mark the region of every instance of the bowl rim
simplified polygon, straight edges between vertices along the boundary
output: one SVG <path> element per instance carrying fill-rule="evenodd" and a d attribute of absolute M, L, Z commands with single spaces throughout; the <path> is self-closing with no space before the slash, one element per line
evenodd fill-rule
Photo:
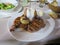
<path fill-rule="evenodd" d="M 0 20 L 3 19 L 12 17 L 11 16 L 11 14 L 6 12 L 0 12 L 0 15 L 6 15 L 2 17 L 1 16 Z"/>

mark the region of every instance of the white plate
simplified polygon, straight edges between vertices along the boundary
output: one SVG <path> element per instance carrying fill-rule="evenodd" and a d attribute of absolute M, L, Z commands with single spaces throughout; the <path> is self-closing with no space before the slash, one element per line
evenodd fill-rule
<path fill-rule="evenodd" d="M 37 41 L 43 39 L 49 35 L 53 30 L 55 26 L 55 22 L 54 19 L 50 18 L 51 19 L 47 19 L 46 24 L 46 26 L 37 32 L 33 33 L 23 32 L 10 32 L 10 30 L 8 30 L 8 31 L 13 38 L 19 41 L 28 42 Z M 13 22 L 15 19 L 16 18 L 22 15 L 21 12 L 20 14 L 16 14 L 10 18 L 10 20 L 8 22 L 8 28 L 10 28 L 13 23 Z"/>

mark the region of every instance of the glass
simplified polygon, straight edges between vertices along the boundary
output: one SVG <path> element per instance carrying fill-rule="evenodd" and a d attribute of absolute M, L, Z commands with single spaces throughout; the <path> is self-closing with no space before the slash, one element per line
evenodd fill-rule
<path fill-rule="evenodd" d="M 26 7 L 28 3 L 28 0 L 17 0 L 18 2 L 17 10 L 18 8 L 19 10 L 19 12 L 18 13 L 22 12 L 25 6 Z M 20 8 L 21 9 L 19 9 L 19 8 Z"/>
<path fill-rule="evenodd" d="M 23 7 L 27 6 L 29 0 L 20 0 L 20 2 Z"/>
<path fill-rule="evenodd" d="M 40 2 L 40 3 L 44 4 L 45 2 L 45 0 L 39 0 Z"/>
<path fill-rule="evenodd" d="M 43 6 L 45 2 L 45 0 L 39 0 L 40 4 L 39 6 L 42 7 L 43 7 Z"/>
<path fill-rule="evenodd" d="M 46 4 L 44 3 L 47 3 L 47 0 L 39 0 L 40 3 L 39 6 L 42 7 Z"/>

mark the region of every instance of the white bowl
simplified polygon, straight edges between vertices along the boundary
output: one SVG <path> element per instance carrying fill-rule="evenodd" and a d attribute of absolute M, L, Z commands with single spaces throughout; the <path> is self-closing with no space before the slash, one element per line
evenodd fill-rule
<path fill-rule="evenodd" d="M 0 0 L 0 3 L 10 3 L 14 5 L 16 7 L 13 8 L 8 10 L 0 10 L 1 13 L 1 11 L 4 12 L 12 12 L 10 13 L 15 12 L 19 11 L 17 10 L 22 7 L 20 6 L 22 5 L 18 6 L 19 4 L 19 2 L 15 0 Z M 14 10 L 16 9 L 15 8 L 16 8 L 18 9 Z M 17 7 L 19 7 L 20 8 L 18 8 Z"/>
<path fill-rule="evenodd" d="M 5 12 L 0 12 L 0 21 L 2 19 L 6 19 L 12 16 L 10 15 L 12 14 Z"/>
<path fill-rule="evenodd" d="M 9 18 L 12 16 L 8 13 L 4 12 L 0 12 L 0 41 L 2 39 L 4 35 L 8 32 L 7 29 L 8 29 L 7 27 L 8 23 L 7 25 Z"/>

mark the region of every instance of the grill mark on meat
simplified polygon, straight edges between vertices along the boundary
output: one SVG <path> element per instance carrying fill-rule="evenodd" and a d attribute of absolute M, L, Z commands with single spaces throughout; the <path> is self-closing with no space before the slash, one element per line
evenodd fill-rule
<path fill-rule="evenodd" d="M 35 30 L 39 29 L 33 24 L 31 24 L 32 28 L 34 28 Z"/>
<path fill-rule="evenodd" d="M 28 27 L 27 31 L 32 32 L 32 28 L 31 30 L 30 25 L 28 25 Z"/>
<path fill-rule="evenodd" d="M 20 21 L 21 17 L 25 17 L 27 18 L 24 18 L 24 20 L 28 19 L 26 16 L 26 13 L 25 13 L 20 17 L 17 17 L 14 22 L 14 24 L 11 29 L 10 31 L 14 31 L 15 28 L 23 28 L 23 30 L 30 32 L 35 32 L 44 27 L 45 25 L 43 19 L 41 19 L 41 18 L 37 16 L 37 12 L 35 10 L 34 15 L 35 15 L 32 21 L 29 22 L 29 24 L 22 24 Z"/>

